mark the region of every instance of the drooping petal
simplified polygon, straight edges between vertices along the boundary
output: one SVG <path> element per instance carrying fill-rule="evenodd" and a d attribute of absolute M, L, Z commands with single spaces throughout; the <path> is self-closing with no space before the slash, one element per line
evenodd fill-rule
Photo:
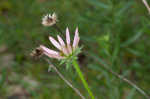
<path fill-rule="evenodd" d="M 60 50 L 61 50 L 61 46 L 53 37 L 49 37 L 49 39 L 54 46 Z"/>
<path fill-rule="evenodd" d="M 74 49 L 77 48 L 80 38 L 79 37 L 78 28 L 76 28 L 74 39 L 73 43 L 73 47 Z"/>
<path fill-rule="evenodd" d="M 59 52 L 52 50 L 42 45 L 40 47 L 43 51 L 43 53 L 47 56 L 51 58 L 61 59 L 65 58 L 61 56 Z"/>
<path fill-rule="evenodd" d="M 66 40 L 67 44 L 70 44 L 70 35 L 68 27 L 66 29 Z"/>
<path fill-rule="evenodd" d="M 64 59 L 64 57 L 59 55 L 53 55 L 46 52 L 44 52 L 45 55 L 51 58 L 60 59 Z"/>
<path fill-rule="evenodd" d="M 65 55 L 69 54 L 66 48 L 66 46 L 62 38 L 58 35 L 57 36 L 58 40 L 61 45 L 62 50 Z"/>
<path fill-rule="evenodd" d="M 64 57 L 59 55 L 52 55 L 46 52 L 44 52 L 45 55 L 51 58 L 62 59 L 64 59 Z"/>
<path fill-rule="evenodd" d="M 40 45 L 40 47 L 43 51 L 53 55 L 59 55 L 59 52 L 52 50 L 42 45 Z"/>

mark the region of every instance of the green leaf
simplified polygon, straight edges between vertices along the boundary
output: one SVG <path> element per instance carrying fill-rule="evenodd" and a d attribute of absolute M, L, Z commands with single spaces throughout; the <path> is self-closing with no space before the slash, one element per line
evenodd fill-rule
<path fill-rule="evenodd" d="M 113 52 L 112 53 L 112 60 L 111 58 L 112 62 L 112 66 L 113 65 L 118 56 L 120 49 L 120 38 L 119 33 L 116 38 L 116 39 Z"/>
<path fill-rule="evenodd" d="M 136 91 L 136 90 L 137 89 L 133 88 L 132 89 L 127 96 L 126 99 L 134 99 L 134 95 Z"/>
<path fill-rule="evenodd" d="M 2 73 L 2 77 L 0 79 L 0 90 L 2 88 L 4 83 L 6 79 L 6 71 L 7 70 L 3 69 L 1 75 Z"/>
<path fill-rule="evenodd" d="M 129 38 L 128 40 L 121 44 L 121 47 L 125 47 L 133 43 L 142 36 L 143 32 L 143 30 L 140 30 L 140 31 L 136 33 L 133 37 Z"/>
<path fill-rule="evenodd" d="M 88 0 L 88 2 L 95 6 L 99 7 L 100 8 L 109 9 L 112 8 L 108 5 L 101 2 L 97 0 Z"/>
<path fill-rule="evenodd" d="M 133 2 L 132 1 L 128 1 L 126 4 L 126 6 L 124 6 L 124 3 L 121 3 L 121 7 L 122 7 L 117 13 L 118 16 L 120 16 L 124 14 L 125 12 L 126 14 L 126 12 L 133 4 Z"/>

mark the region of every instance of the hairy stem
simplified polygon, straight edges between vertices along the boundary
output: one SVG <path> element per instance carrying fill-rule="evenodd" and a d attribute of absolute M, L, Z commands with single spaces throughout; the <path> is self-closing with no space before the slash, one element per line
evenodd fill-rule
<path fill-rule="evenodd" d="M 74 60 L 73 63 L 74 67 L 76 70 L 76 71 L 78 74 L 85 88 L 88 92 L 88 93 L 91 98 L 91 99 L 95 99 L 95 97 L 94 97 L 92 92 L 89 87 L 85 79 L 84 78 L 83 74 L 82 73 L 78 64 L 76 60 Z"/>
<path fill-rule="evenodd" d="M 76 88 L 66 79 L 65 78 L 58 70 L 47 58 L 46 60 L 49 64 L 50 67 L 55 70 L 55 71 L 59 76 L 63 81 L 64 79 L 64 82 L 74 90 L 81 98 L 81 99 L 85 99 L 85 98 L 80 92 L 77 88 Z"/>
<path fill-rule="evenodd" d="M 149 13 L 150 15 L 150 8 L 146 0 L 142 0 Z"/>

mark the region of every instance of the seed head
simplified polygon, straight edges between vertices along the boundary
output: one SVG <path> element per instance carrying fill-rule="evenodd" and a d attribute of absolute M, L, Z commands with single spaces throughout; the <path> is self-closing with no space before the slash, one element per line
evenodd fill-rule
<path fill-rule="evenodd" d="M 50 14 L 45 15 L 42 19 L 42 24 L 45 26 L 51 26 L 55 24 L 57 24 L 55 23 L 59 20 L 57 20 L 57 16 L 54 12 L 52 15 Z"/>
<path fill-rule="evenodd" d="M 43 54 L 43 50 L 39 47 L 37 48 L 36 49 L 32 51 L 30 55 L 33 57 L 38 58 L 42 56 Z"/>

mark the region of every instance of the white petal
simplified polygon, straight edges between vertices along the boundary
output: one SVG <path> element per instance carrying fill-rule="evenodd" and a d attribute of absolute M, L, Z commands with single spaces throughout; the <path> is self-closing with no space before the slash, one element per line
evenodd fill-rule
<path fill-rule="evenodd" d="M 70 44 L 70 35 L 68 27 L 66 29 L 66 40 L 67 44 Z"/>
<path fill-rule="evenodd" d="M 74 49 L 77 48 L 80 38 L 79 37 L 78 28 L 76 28 L 74 39 L 73 43 L 73 47 Z"/>
<path fill-rule="evenodd" d="M 50 14 L 48 14 L 48 17 L 51 18 L 53 16 Z"/>
<path fill-rule="evenodd" d="M 61 46 L 60 45 L 53 37 L 49 37 L 49 39 L 54 46 L 60 50 L 61 50 Z"/>
<path fill-rule="evenodd" d="M 52 16 L 52 18 L 55 18 L 56 17 L 56 13 L 53 13 Z"/>

